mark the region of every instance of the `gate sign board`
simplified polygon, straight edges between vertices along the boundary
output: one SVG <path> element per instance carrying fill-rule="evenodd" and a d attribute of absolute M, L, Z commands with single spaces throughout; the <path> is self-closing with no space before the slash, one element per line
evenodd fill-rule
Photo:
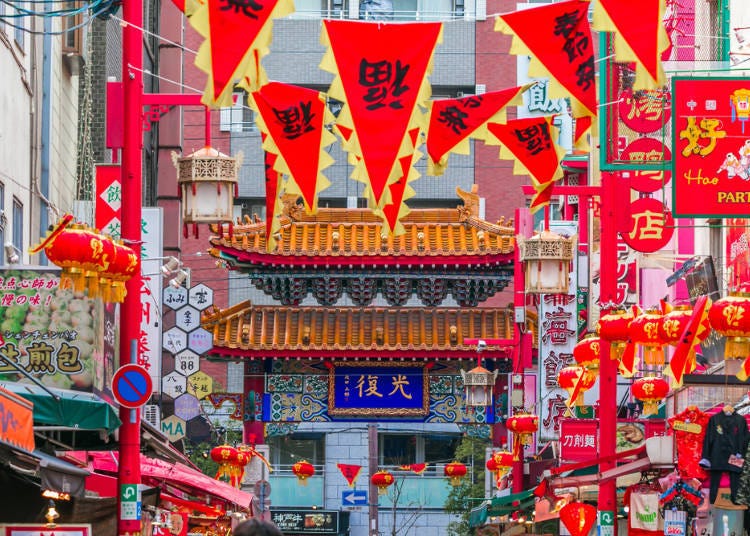
<path fill-rule="evenodd" d="M 674 117 L 673 126 L 674 195 L 673 213 L 679 217 L 726 217 L 750 215 L 750 82 L 745 78 L 674 78 L 673 83 L 673 101 Z"/>

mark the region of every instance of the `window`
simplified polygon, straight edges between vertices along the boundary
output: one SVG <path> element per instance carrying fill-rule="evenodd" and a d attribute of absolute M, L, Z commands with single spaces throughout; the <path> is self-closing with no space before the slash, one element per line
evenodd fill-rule
<path fill-rule="evenodd" d="M 295 463 L 301 460 L 306 460 L 314 465 L 323 465 L 325 461 L 325 439 L 323 434 L 313 433 L 296 433 L 292 435 L 272 437 L 267 439 L 270 451 L 270 460 L 274 468 L 288 468 Z"/>
<path fill-rule="evenodd" d="M 248 132 L 256 130 L 252 109 L 247 104 L 246 95 L 243 91 L 234 93 L 235 103 L 232 107 L 222 107 L 220 110 L 220 130 L 226 132 Z"/>
<path fill-rule="evenodd" d="M 16 14 L 21 15 L 13 18 L 13 23 L 15 26 L 15 30 L 14 35 L 16 43 L 22 51 L 25 49 L 25 26 L 28 15 L 23 15 L 26 2 L 17 2 Z"/>
<path fill-rule="evenodd" d="M 348 5 L 348 0 L 295 0 L 295 13 L 304 16 L 311 16 L 325 18 L 341 18 L 345 15 Z"/>
<path fill-rule="evenodd" d="M 65 33 L 63 35 L 62 49 L 64 54 L 70 54 L 79 56 L 82 55 L 82 14 L 75 11 L 80 7 L 78 2 L 67 1 L 63 3 L 64 9 L 76 13 L 62 17 L 63 29 Z"/>
<path fill-rule="evenodd" d="M 388 467 L 398 467 L 415 463 L 425 463 L 433 467 L 437 464 L 448 463 L 453 460 L 454 452 L 460 440 L 459 434 L 432 434 L 418 435 L 406 433 L 381 433 L 379 437 L 379 464 Z"/>
<path fill-rule="evenodd" d="M 24 222 L 23 205 L 18 199 L 14 198 L 13 201 L 12 226 L 12 240 L 13 244 L 19 251 L 23 251 L 23 230 Z"/>
<path fill-rule="evenodd" d="M 464 16 L 464 0 L 360 0 L 360 19 L 367 20 L 445 20 Z"/>

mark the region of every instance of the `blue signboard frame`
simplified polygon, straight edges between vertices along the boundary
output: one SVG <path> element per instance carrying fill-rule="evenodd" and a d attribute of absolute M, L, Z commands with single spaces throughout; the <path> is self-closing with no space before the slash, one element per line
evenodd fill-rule
<path fill-rule="evenodd" d="M 384 417 L 423 417 L 429 415 L 429 385 L 428 366 L 423 364 L 392 362 L 372 362 L 364 363 L 338 361 L 331 364 L 329 371 L 329 404 L 328 413 L 332 416 L 365 417 L 379 416 Z"/>

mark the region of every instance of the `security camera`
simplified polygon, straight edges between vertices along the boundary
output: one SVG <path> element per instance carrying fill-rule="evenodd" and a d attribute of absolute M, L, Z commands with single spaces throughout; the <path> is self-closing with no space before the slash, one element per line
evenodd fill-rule
<path fill-rule="evenodd" d="M 479 340 L 477 343 L 477 351 L 481 352 L 487 348 L 487 343 L 483 340 Z"/>

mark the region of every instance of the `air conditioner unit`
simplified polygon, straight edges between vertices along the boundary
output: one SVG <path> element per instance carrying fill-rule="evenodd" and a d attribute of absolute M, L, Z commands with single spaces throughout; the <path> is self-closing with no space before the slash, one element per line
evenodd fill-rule
<path fill-rule="evenodd" d="M 160 430 L 160 409 L 158 405 L 152 404 L 147 404 L 143 406 L 142 416 L 144 420 L 156 428 Z"/>

